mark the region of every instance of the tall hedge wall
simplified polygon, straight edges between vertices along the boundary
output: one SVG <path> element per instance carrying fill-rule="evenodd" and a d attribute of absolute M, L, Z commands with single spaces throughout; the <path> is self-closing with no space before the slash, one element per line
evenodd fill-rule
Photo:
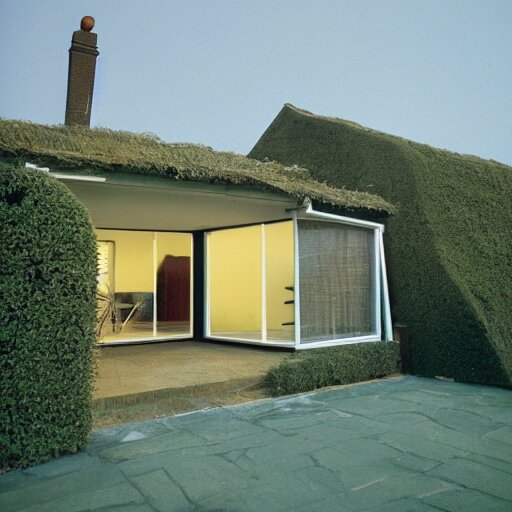
<path fill-rule="evenodd" d="M 93 372 L 93 354 L 95 314 L 96 260 L 95 238 L 86 210 L 62 184 L 41 172 L 0 163 L 0 447 L 0 468 L 23 466 L 42 461 L 58 454 L 74 452 L 85 445 L 91 426 L 91 396 Z"/>
<path fill-rule="evenodd" d="M 316 116 L 287 104 L 248 155 L 254 158 L 268 158 L 288 165 L 297 164 L 307 167 L 316 178 L 334 185 L 376 193 L 398 206 L 399 212 L 388 221 L 385 237 L 394 320 L 406 324 L 409 328 L 414 372 L 426 376 L 444 375 L 465 382 L 475 382 L 511 386 L 512 377 L 512 168 L 495 162 L 448 152 L 371 130 L 347 121 Z"/>

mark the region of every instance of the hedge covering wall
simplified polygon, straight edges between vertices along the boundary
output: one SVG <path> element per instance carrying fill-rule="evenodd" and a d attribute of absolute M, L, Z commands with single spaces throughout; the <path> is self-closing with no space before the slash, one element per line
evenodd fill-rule
<path fill-rule="evenodd" d="M 328 386 L 354 383 L 381 377 L 399 372 L 400 364 L 399 344 L 392 342 L 379 342 L 377 343 L 364 343 L 298 352 L 289 358 L 284 360 L 276 367 L 270 369 L 265 377 L 265 384 L 270 394 L 274 396 L 304 392 Z"/>
<path fill-rule="evenodd" d="M 74 452 L 85 446 L 91 426 L 91 395 L 93 372 L 93 351 L 96 308 L 96 246 L 94 234 L 86 210 L 62 184 L 41 172 L 0 164 L 0 448 L 0 468 L 23 466 L 42 461 L 58 454 Z"/>
<path fill-rule="evenodd" d="M 409 329 L 414 373 L 429 376 L 441 375 L 461 381 L 511 386 L 512 377 L 512 168 L 496 162 L 441 150 L 371 130 L 347 121 L 316 116 L 286 104 L 248 156 L 256 158 L 270 158 L 288 165 L 297 164 L 307 167 L 316 179 L 358 190 L 371 190 L 398 206 L 399 212 L 387 221 L 385 240 L 394 321 L 406 324 Z"/>

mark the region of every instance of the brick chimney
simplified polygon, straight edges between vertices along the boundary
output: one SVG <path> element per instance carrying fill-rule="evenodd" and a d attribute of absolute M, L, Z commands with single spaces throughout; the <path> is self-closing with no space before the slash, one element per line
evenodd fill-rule
<path fill-rule="evenodd" d="M 71 46 L 69 50 L 69 60 L 68 83 L 66 107 L 65 120 L 65 125 L 77 125 L 89 127 L 90 123 L 96 63 L 96 59 L 99 54 L 97 47 L 97 34 L 91 32 L 94 26 L 94 19 L 90 16 L 84 16 L 81 21 L 81 29 L 73 33 Z"/>

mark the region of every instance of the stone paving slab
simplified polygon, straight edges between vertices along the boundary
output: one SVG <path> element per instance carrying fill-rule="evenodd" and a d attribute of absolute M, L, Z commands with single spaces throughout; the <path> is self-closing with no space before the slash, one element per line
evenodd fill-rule
<path fill-rule="evenodd" d="M 431 512 L 440 510 L 451 512 L 511 512 L 512 505 L 512 391 L 411 377 L 403 377 L 289 397 L 268 400 L 125 425 L 93 432 L 86 451 L 23 470 L 0 475 L 0 512 L 41 512 L 122 511 L 130 512 L 181 511 L 303 511 Z"/>

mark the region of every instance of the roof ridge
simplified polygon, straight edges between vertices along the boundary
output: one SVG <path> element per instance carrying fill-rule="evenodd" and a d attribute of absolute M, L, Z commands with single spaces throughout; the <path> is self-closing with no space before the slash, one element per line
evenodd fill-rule
<path fill-rule="evenodd" d="M 411 146 L 415 149 L 425 149 L 441 153 L 445 153 L 449 156 L 481 161 L 509 168 L 512 170 L 512 166 L 508 164 L 491 159 L 487 159 L 476 155 L 461 153 L 443 148 L 439 148 L 428 144 L 412 140 L 398 135 L 392 134 L 363 125 L 357 122 L 338 117 L 316 114 L 296 106 L 290 103 L 285 103 L 282 110 L 289 109 L 299 114 L 314 118 L 315 119 L 347 125 L 353 128 L 360 129 L 378 136 L 383 136 L 387 138 L 405 143 Z"/>

